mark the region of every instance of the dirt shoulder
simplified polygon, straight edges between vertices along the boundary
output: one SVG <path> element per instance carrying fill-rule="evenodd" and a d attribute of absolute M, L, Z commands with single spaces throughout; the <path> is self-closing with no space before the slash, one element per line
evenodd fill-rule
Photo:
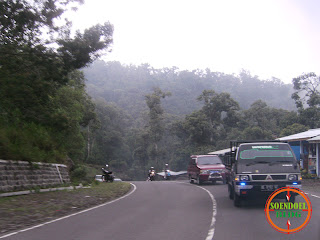
<path fill-rule="evenodd" d="M 26 195 L 0 198 L 0 235 L 3 235 L 12 231 L 29 227 L 80 211 L 112 200 L 122 196 L 129 192 L 131 188 L 130 183 L 120 182 L 115 182 L 113 183 L 101 183 L 95 186 L 88 188 L 73 190 L 67 190 L 43 193 L 37 193 Z"/>

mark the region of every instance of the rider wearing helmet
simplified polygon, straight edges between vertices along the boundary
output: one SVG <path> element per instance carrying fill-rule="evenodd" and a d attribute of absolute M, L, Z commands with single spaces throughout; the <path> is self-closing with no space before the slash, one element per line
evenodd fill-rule
<path fill-rule="evenodd" d="M 171 176 L 168 164 L 166 162 L 164 170 L 164 178 L 165 180 L 169 180 L 170 176 Z"/>
<path fill-rule="evenodd" d="M 148 172 L 148 180 L 151 180 L 151 174 L 153 171 L 154 175 L 155 173 L 154 167 L 150 167 L 149 171 Z M 153 177 L 154 177 L 154 176 L 153 175 Z"/>
<path fill-rule="evenodd" d="M 150 176 L 151 172 L 156 170 L 154 170 L 154 167 L 150 167 L 149 171 L 148 172 L 148 176 Z"/>
<path fill-rule="evenodd" d="M 103 181 L 105 180 L 107 176 L 106 176 L 108 173 L 108 169 L 107 171 L 108 165 L 109 164 L 104 165 L 107 167 L 105 168 L 101 168 L 102 172 L 102 176 L 101 177 Z"/>

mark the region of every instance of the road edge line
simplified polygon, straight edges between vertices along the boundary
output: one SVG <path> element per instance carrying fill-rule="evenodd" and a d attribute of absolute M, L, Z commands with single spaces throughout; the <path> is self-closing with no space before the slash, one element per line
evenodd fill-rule
<path fill-rule="evenodd" d="M 214 236 L 215 228 L 216 217 L 217 211 L 217 204 L 215 199 L 211 192 L 203 187 L 197 186 L 198 187 L 206 191 L 209 195 L 212 201 L 213 206 L 213 210 L 211 223 L 209 229 L 208 234 L 205 240 L 212 240 Z"/>
<path fill-rule="evenodd" d="M 316 195 L 312 193 L 309 193 L 305 192 L 306 195 L 309 195 L 316 198 L 320 198 L 320 196 Z"/>
<path fill-rule="evenodd" d="M 312 194 L 310 195 L 313 197 L 320 198 L 319 196 Z"/>
<path fill-rule="evenodd" d="M 217 211 L 217 204 L 215 199 L 211 192 L 205 188 L 197 185 L 192 185 L 206 191 L 210 197 L 212 202 L 212 206 L 213 208 L 211 224 L 210 224 L 208 233 L 206 238 L 204 239 L 207 240 L 213 240 L 214 235 L 215 231 L 215 226 Z M 190 184 L 183 182 L 176 181 L 172 181 L 170 182 L 182 183 L 187 185 L 191 185 Z"/>
<path fill-rule="evenodd" d="M 133 190 L 130 191 L 130 192 L 123 196 L 113 200 L 109 202 L 104 203 L 97 206 L 92 207 L 66 216 L 56 219 L 31 227 L 13 232 L 2 236 L 0 236 L 0 239 L 6 238 L 17 234 L 20 233 L 24 232 L 37 228 L 53 223 L 61 220 L 65 219 L 93 210 L 110 204 L 118 201 L 129 196 L 136 191 L 137 188 L 135 184 L 128 182 L 133 186 Z"/>

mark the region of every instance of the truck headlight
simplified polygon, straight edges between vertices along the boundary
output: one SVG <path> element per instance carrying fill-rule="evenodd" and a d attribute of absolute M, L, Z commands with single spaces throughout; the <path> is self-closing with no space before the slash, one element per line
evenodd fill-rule
<path fill-rule="evenodd" d="M 289 182 L 290 181 L 294 181 L 298 180 L 298 176 L 295 174 L 289 174 L 288 177 Z"/>
<path fill-rule="evenodd" d="M 249 181 L 249 176 L 247 175 L 241 175 L 240 177 L 240 181 Z"/>
<path fill-rule="evenodd" d="M 200 170 L 200 174 L 209 174 L 209 170 Z"/>

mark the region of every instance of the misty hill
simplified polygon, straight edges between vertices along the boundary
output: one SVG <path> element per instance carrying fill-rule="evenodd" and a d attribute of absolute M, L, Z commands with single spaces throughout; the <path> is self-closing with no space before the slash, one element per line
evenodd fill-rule
<path fill-rule="evenodd" d="M 285 84 L 278 79 L 260 80 L 258 76 L 253 76 L 248 72 L 243 70 L 239 75 L 232 75 L 219 72 L 213 72 L 209 69 L 188 71 L 182 71 L 175 67 L 170 68 L 156 69 L 147 64 L 137 66 L 133 65 L 126 66 L 118 62 L 105 62 L 100 60 L 95 62 L 88 68 L 84 69 L 85 76 L 87 80 L 87 92 L 96 100 L 100 99 L 109 103 L 114 103 L 135 118 L 141 118 L 141 113 L 148 109 L 145 103 L 144 96 L 150 93 L 154 87 L 158 87 L 165 91 L 170 91 L 173 95 L 163 100 L 163 106 L 166 112 L 172 114 L 182 116 L 190 113 L 201 108 L 201 104 L 195 99 L 206 89 L 211 89 L 217 92 L 226 92 L 230 93 L 232 98 L 239 102 L 241 109 L 248 109 L 252 103 L 259 99 L 265 101 L 269 106 L 289 110 L 295 110 L 294 102 L 291 98 L 293 88 L 291 84 Z"/>

